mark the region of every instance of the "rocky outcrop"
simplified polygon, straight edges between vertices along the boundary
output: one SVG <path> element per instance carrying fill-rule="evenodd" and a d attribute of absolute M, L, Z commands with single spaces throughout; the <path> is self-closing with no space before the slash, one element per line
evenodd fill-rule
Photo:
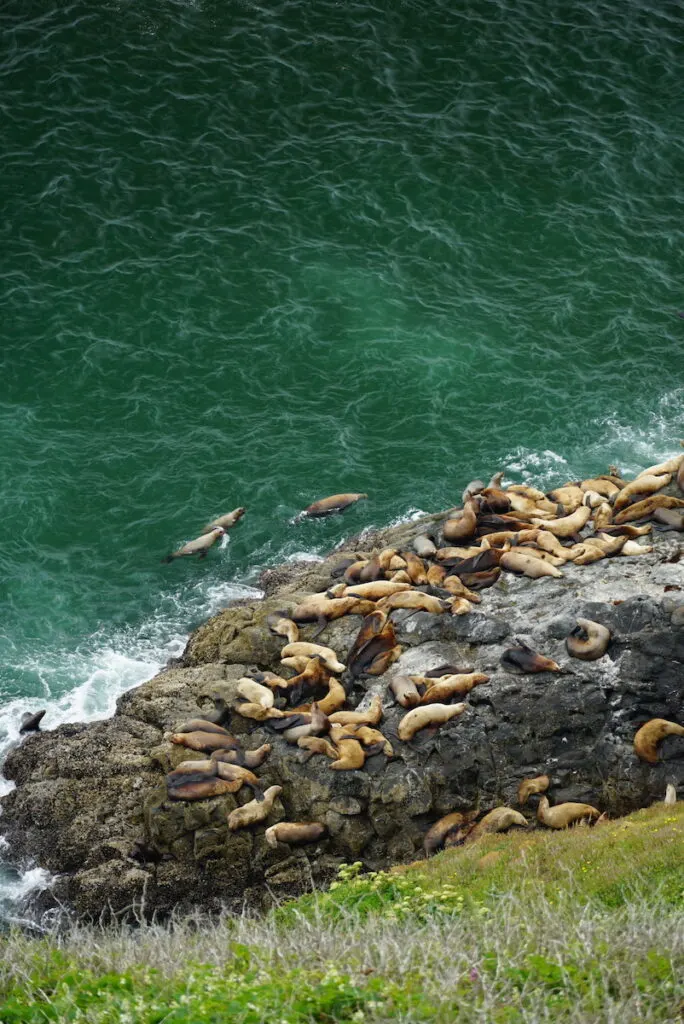
<path fill-rule="evenodd" d="M 269 633 L 265 618 L 272 611 L 292 608 L 299 599 L 330 584 L 332 572 L 349 551 L 372 550 L 390 543 L 404 548 L 415 535 L 444 518 L 435 516 L 356 540 L 322 562 L 286 566 L 264 573 L 264 600 L 238 602 L 204 624 L 190 638 L 181 662 L 120 698 L 114 719 L 89 725 L 68 725 L 29 737 L 7 757 L 4 772 L 17 786 L 3 801 L 2 828 L 14 863 L 36 862 L 56 875 L 52 889 L 40 897 L 40 905 L 63 904 L 88 918 L 142 904 L 146 914 L 195 907 L 263 908 L 272 900 L 326 883 L 341 861 L 360 859 L 375 869 L 416 858 L 428 827 L 448 811 L 514 804 L 522 778 L 546 772 L 551 778 L 552 802 L 581 799 L 615 815 L 663 798 L 668 781 L 684 793 L 684 741 L 675 736 L 662 741 L 658 765 L 643 764 L 634 754 L 632 743 L 637 728 L 654 716 L 684 722 L 684 620 L 684 544 L 672 532 L 656 535 L 654 553 L 636 558 L 611 558 L 586 566 L 564 565 L 562 578 L 526 579 L 504 574 L 469 615 L 457 616 L 394 612 L 401 657 L 383 676 L 343 677 L 351 706 L 365 706 L 376 692 L 385 702 L 381 728 L 394 747 L 394 758 L 374 753 L 360 771 L 331 771 L 327 757 L 310 757 L 256 723 L 233 712 L 227 726 L 250 750 L 270 741 L 274 749 L 257 773 L 266 787 L 277 783 L 283 790 L 264 826 L 232 832 L 227 827 L 228 812 L 253 798 L 247 791 L 189 803 L 168 800 L 164 773 L 194 754 L 163 739 L 179 722 L 214 707 L 216 697 L 235 705 L 237 680 L 251 668 L 276 670 L 283 639 Z M 396 735 L 404 711 L 388 696 L 388 681 L 398 673 L 422 673 L 447 661 L 489 674 L 490 681 L 469 693 L 467 712 L 443 726 L 423 730 L 405 744 Z M 568 657 L 564 642 L 579 615 L 605 624 L 613 635 L 606 655 L 587 663 Z M 283 819 L 322 822 L 328 831 L 323 839 L 305 847 L 270 846 L 264 839 L 265 827 Z M 501 666 L 501 652 L 518 638 L 559 663 L 563 672 L 514 675 Z M 330 623 L 319 639 L 345 658 L 362 622 L 356 615 Z"/>

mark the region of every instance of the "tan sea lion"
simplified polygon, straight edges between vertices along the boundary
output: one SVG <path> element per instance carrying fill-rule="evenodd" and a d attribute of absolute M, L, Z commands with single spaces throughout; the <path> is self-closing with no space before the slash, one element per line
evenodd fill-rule
<path fill-rule="evenodd" d="M 272 749 L 271 744 L 265 743 L 253 750 L 248 750 L 224 749 L 212 752 L 210 759 L 238 764 L 250 769 L 258 768 L 264 761 Z"/>
<path fill-rule="evenodd" d="M 594 528 L 598 531 L 612 525 L 613 519 L 613 515 L 611 507 L 608 503 L 604 502 L 595 509 L 593 517 Z"/>
<path fill-rule="evenodd" d="M 452 705 L 442 704 L 433 704 L 417 707 L 408 712 L 400 721 L 397 733 L 400 740 L 409 741 L 419 730 L 429 726 L 435 726 L 446 723 L 451 719 L 460 715 L 466 710 L 468 704 L 462 703 Z"/>
<path fill-rule="evenodd" d="M 522 807 L 526 804 L 529 796 L 544 792 L 548 789 L 550 783 L 550 779 L 548 775 L 542 775 L 531 779 L 522 780 L 518 788 L 518 802 Z"/>
<path fill-rule="evenodd" d="M 684 736 L 684 727 L 674 722 L 654 717 L 638 729 L 634 737 L 634 751 L 640 759 L 650 764 L 656 764 L 658 760 L 658 743 L 666 737 L 671 735 Z"/>
<path fill-rule="evenodd" d="M 285 730 L 281 733 L 289 744 L 296 744 L 300 738 L 308 736 L 317 736 L 325 734 L 329 732 L 331 728 L 331 724 L 327 715 L 321 711 L 318 705 L 314 702 L 311 706 L 311 711 L 306 715 L 300 716 L 308 718 L 308 721 L 293 725 Z"/>
<path fill-rule="evenodd" d="M 453 596 L 463 598 L 473 603 L 481 603 L 481 598 L 479 594 L 465 586 L 461 577 L 455 575 L 445 576 L 441 584 L 441 588 L 449 593 Z"/>
<path fill-rule="evenodd" d="M 680 499 L 666 495 L 654 494 L 627 507 L 614 516 L 614 525 L 620 525 L 649 517 L 657 508 L 684 508 L 684 499 Z"/>
<path fill-rule="evenodd" d="M 426 567 L 422 559 L 410 552 L 404 552 L 403 556 L 406 562 L 406 570 L 413 584 L 419 586 L 428 583 Z"/>
<path fill-rule="evenodd" d="M 582 505 L 584 493 L 579 485 L 572 484 L 568 484 L 550 491 L 547 496 L 552 500 L 563 506 L 566 513 L 571 514 Z"/>
<path fill-rule="evenodd" d="M 582 504 L 571 514 L 554 520 L 550 520 L 537 518 L 532 519 L 533 524 L 551 533 L 557 537 L 561 537 L 565 538 L 574 536 L 585 526 L 591 517 L 591 510 Z M 582 492 L 582 499 L 585 493 Z"/>
<path fill-rule="evenodd" d="M 431 614 L 441 614 L 450 608 L 447 602 L 420 591 L 410 590 L 392 594 L 378 602 L 378 608 L 387 612 L 398 609 L 410 609 L 427 612 Z"/>
<path fill-rule="evenodd" d="M 336 748 L 328 739 L 321 737 L 306 736 L 298 739 L 297 745 L 308 752 L 309 756 L 303 759 L 308 760 L 315 754 L 322 754 L 335 761 L 339 756 Z"/>
<path fill-rule="evenodd" d="M 340 513 L 348 507 L 362 499 L 368 498 L 368 495 L 364 493 L 344 493 L 340 494 L 336 494 L 314 502 L 302 511 L 296 519 L 328 516 L 335 513 Z"/>
<path fill-rule="evenodd" d="M 331 672 L 338 674 L 344 672 L 346 667 L 344 663 L 341 663 L 336 654 L 331 648 L 322 645 L 306 642 L 298 641 L 296 642 L 287 644 L 281 651 L 281 660 L 293 656 L 304 656 L 308 658 L 318 657 L 324 666 Z"/>
<path fill-rule="evenodd" d="M 465 502 L 461 515 L 457 518 L 450 518 L 445 521 L 442 528 L 442 533 L 445 540 L 449 542 L 457 540 L 464 540 L 474 536 L 477 525 L 477 515 L 479 507 L 477 503 L 471 500 Z"/>
<path fill-rule="evenodd" d="M 566 828 L 571 824 L 584 818 L 597 819 L 601 816 L 601 812 L 589 804 L 569 802 L 550 807 L 547 796 L 542 796 L 539 802 L 537 810 L 537 819 L 545 826 L 556 829 Z"/>
<path fill-rule="evenodd" d="M 226 531 L 236 524 L 245 513 L 247 508 L 242 507 L 238 507 L 231 512 L 220 516 L 205 526 L 201 532 L 203 535 L 208 533 L 217 528 L 221 528 Z"/>
<path fill-rule="evenodd" d="M 186 543 L 182 547 L 166 556 L 160 561 L 163 563 L 169 563 L 177 558 L 198 555 L 199 560 L 207 556 L 208 551 L 219 538 L 225 535 L 226 531 L 221 527 L 216 527 L 210 531 Z"/>
<path fill-rule="evenodd" d="M 680 532 L 684 532 L 684 516 L 682 513 L 672 509 L 665 509 L 661 508 L 655 510 L 652 516 L 653 520 L 673 531 Z"/>
<path fill-rule="evenodd" d="M 329 681 L 329 687 L 327 695 L 321 699 L 317 701 L 318 707 L 324 714 L 329 715 L 343 708 L 346 700 L 346 692 L 342 684 L 336 678 L 331 677 Z M 312 704 L 306 704 L 292 709 L 298 712 L 310 712 Z"/>
<path fill-rule="evenodd" d="M 267 828 L 265 832 L 265 839 L 270 846 L 275 848 L 279 842 L 289 845 L 299 845 L 317 841 L 326 833 L 326 825 L 315 822 L 304 823 L 300 822 L 287 822 L 283 821 Z"/>
<path fill-rule="evenodd" d="M 412 544 L 418 556 L 422 558 L 430 558 L 434 556 L 436 549 L 436 545 L 428 535 L 419 535 L 413 539 Z"/>
<path fill-rule="evenodd" d="M 605 498 L 609 498 L 619 493 L 620 489 L 614 482 L 606 478 L 593 478 L 582 481 L 580 485 L 581 489 L 585 492 L 595 492 Z"/>
<path fill-rule="evenodd" d="M 555 566 L 520 550 L 513 550 L 503 554 L 499 563 L 501 568 L 514 573 L 521 574 L 533 579 L 537 579 L 546 576 L 561 578 L 564 574 Z"/>
<path fill-rule="evenodd" d="M 479 839 L 482 835 L 505 831 L 514 825 L 528 828 L 528 822 L 521 813 L 513 809 L 504 806 L 495 808 L 484 816 L 470 831 L 465 838 L 465 844 L 469 844 Z"/>
<path fill-rule="evenodd" d="M 638 477 L 645 476 L 649 476 L 653 475 L 658 476 L 665 474 L 677 474 L 684 466 L 684 455 L 677 455 L 670 459 L 663 462 L 647 468 L 640 473 Z"/>
<path fill-rule="evenodd" d="M 388 739 L 379 730 L 367 725 L 361 725 L 352 727 L 354 737 L 359 740 L 365 748 L 373 747 L 377 747 L 388 757 L 394 757 L 394 752 L 392 746 Z M 368 750 L 368 755 L 372 752 Z"/>
<path fill-rule="evenodd" d="M 672 478 L 671 474 L 664 474 L 660 476 L 650 475 L 643 475 L 626 484 L 624 488 L 618 492 L 613 503 L 613 512 L 618 512 L 630 505 L 636 497 L 646 497 L 655 493 L 671 482 Z"/>
<path fill-rule="evenodd" d="M 585 543 L 575 544 L 569 551 L 570 559 L 577 565 L 584 565 L 591 564 L 606 557 L 605 552 L 598 547 Z"/>
<path fill-rule="evenodd" d="M 423 676 L 411 676 L 412 681 L 417 685 L 423 685 L 427 687 L 426 691 L 420 699 L 419 704 L 424 705 L 434 703 L 444 703 L 456 696 L 465 697 L 475 687 L 489 682 L 489 676 L 482 673 L 469 673 L 467 674 L 453 674 L 434 679 Z"/>
<path fill-rule="evenodd" d="M 638 556 L 650 554 L 654 550 L 652 545 L 641 545 L 637 542 L 628 539 L 622 547 L 620 554 L 623 556 Z"/>
<path fill-rule="evenodd" d="M 420 695 L 415 684 L 410 677 L 403 675 L 396 675 L 389 684 L 389 688 L 398 704 L 403 707 L 408 708 L 414 707 L 420 703 Z"/>
<path fill-rule="evenodd" d="M 331 715 L 329 720 L 332 724 L 346 726 L 354 724 L 364 725 L 377 725 L 380 721 L 382 717 L 382 701 L 380 696 L 376 694 L 371 701 L 369 707 L 366 711 L 338 711 Z"/>
<path fill-rule="evenodd" d="M 253 800 L 246 804 L 231 811 L 228 817 L 228 827 L 231 832 L 260 822 L 266 819 L 271 811 L 276 798 L 282 791 L 282 786 L 275 785 L 268 788 L 264 793 L 261 801 Z"/>
<path fill-rule="evenodd" d="M 352 596 L 368 600 L 375 601 L 392 594 L 412 589 L 410 584 L 394 582 L 390 580 L 379 580 L 362 584 L 351 585 L 347 587 L 345 596 Z"/>
<path fill-rule="evenodd" d="M 266 708 L 271 708 L 274 704 L 274 695 L 272 690 L 250 678 L 244 677 L 238 681 L 236 689 L 240 696 L 244 697 L 246 701 L 261 705 Z"/>
<path fill-rule="evenodd" d="M 297 642 L 299 635 L 299 630 L 297 624 L 284 613 L 280 613 L 276 612 L 269 615 L 266 620 L 269 628 L 275 635 L 280 635 L 286 637 L 289 643 Z"/>
<path fill-rule="evenodd" d="M 571 657 L 586 661 L 593 661 L 599 659 L 605 654 L 611 639 L 611 634 L 609 629 L 601 624 L 584 618 L 577 618 L 577 625 L 566 639 L 566 648 Z"/>
<path fill-rule="evenodd" d="M 366 754 L 362 744 L 356 739 L 345 734 L 344 726 L 336 726 L 331 731 L 331 737 L 339 755 L 337 759 L 328 765 L 330 769 L 338 771 L 355 770 L 361 770 L 365 764 Z"/>
<path fill-rule="evenodd" d="M 175 744 L 184 746 L 190 749 L 208 752 L 229 747 L 231 739 L 237 746 L 237 742 L 228 734 L 224 733 L 222 734 L 203 730 L 187 732 L 166 734 L 165 737 Z"/>
<path fill-rule="evenodd" d="M 431 826 L 425 834 L 423 842 L 423 849 L 427 858 L 444 843 L 447 835 L 454 830 L 469 824 L 477 816 L 477 811 L 467 811 L 465 812 L 452 812 L 441 818 Z"/>
<path fill-rule="evenodd" d="M 405 570 L 401 570 L 390 574 L 389 578 L 392 582 L 401 583 L 406 583 L 410 585 L 412 582 L 410 577 Z"/>

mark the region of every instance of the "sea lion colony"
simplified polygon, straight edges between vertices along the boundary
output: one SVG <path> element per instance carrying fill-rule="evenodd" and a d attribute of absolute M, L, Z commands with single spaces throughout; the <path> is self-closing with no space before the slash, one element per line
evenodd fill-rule
<path fill-rule="evenodd" d="M 383 702 L 377 694 L 366 709 L 344 710 L 348 694 L 358 676 L 381 676 L 402 653 L 391 616 L 395 612 L 466 615 L 482 600 L 481 591 L 495 584 L 503 571 L 535 578 L 563 576 L 560 567 L 569 562 L 582 566 L 608 557 L 641 556 L 653 548 L 634 540 L 656 529 L 684 530 L 684 499 L 658 493 L 675 478 L 684 493 L 684 454 L 624 481 L 617 472 L 566 484 L 547 493 L 520 484 L 502 488 L 502 473 L 487 484 L 475 480 L 464 490 L 462 507 L 452 509 L 438 536 L 421 535 L 412 540 L 413 551 L 390 548 L 356 554 L 338 567 L 341 578 L 331 579 L 330 587 L 267 619 L 270 630 L 285 640 L 280 663 L 292 676 L 257 671 L 239 681 L 233 713 L 256 722 L 302 750 L 302 757 L 327 756 L 331 771 L 361 770 L 369 755 L 395 756 L 392 744 L 382 732 Z M 228 821 L 231 831 L 265 822 L 282 787 L 262 788 L 254 772 L 271 750 L 269 743 L 249 752 L 215 720 L 194 719 L 166 737 L 172 742 L 209 755 L 209 760 L 185 761 L 167 775 L 167 795 L 174 800 L 207 799 L 248 786 L 255 798 L 230 813 Z M 467 696 L 474 687 L 487 684 L 489 677 L 460 666 L 446 665 L 423 675 L 393 676 L 386 697 L 406 711 L 397 728 L 399 742 L 409 742 L 423 728 L 436 728 L 468 712 Z M 453 812 L 436 822 L 425 835 L 426 856 L 440 847 L 472 842 L 484 834 L 529 824 L 514 808 L 496 807 L 477 821 L 478 812 Z M 551 829 L 601 820 L 601 812 L 588 804 L 568 803 L 551 806 L 545 794 L 551 779 L 545 774 L 520 783 L 519 805 L 539 796 L 536 820 Z M 603 624 L 580 618 L 565 642 L 570 657 L 594 661 L 605 654 L 612 636 Z M 684 736 L 684 726 L 655 718 L 643 725 L 634 736 L 634 752 L 645 764 L 658 762 L 657 745 L 665 736 Z M 358 634 L 344 660 L 332 648 L 313 642 L 332 620 L 347 615 L 364 616 Z M 503 653 L 502 663 L 508 672 L 561 672 L 558 664 L 519 641 Z M 269 845 L 315 842 L 324 835 L 325 826 L 317 822 L 279 822 L 265 831 Z M 203 535 L 164 560 L 199 552 L 199 558 L 246 511 L 241 508 L 208 524 Z M 337 513 L 367 495 L 346 493 L 315 502 L 296 519 Z M 310 640 L 300 640 L 300 625 L 317 624 Z"/>

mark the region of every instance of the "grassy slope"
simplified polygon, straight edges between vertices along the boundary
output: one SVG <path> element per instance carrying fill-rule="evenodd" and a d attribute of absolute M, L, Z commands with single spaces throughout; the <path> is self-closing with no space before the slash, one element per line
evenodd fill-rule
<path fill-rule="evenodd" d="M 16 933 L 2 940 L 0 1007 L 1 1024 L 75 1020 L 97 1024 L 224 1024 L 302 1024 L 306 1022 L 462 1021 L 513 1022 L 681 1021 L 684 1016 L 684 804 L 671 808 L 657 806 L 592 830 L 581 828 L 562 833 L 542 831 L 485 837 L 481 842 L 387 874 L 357 877 L 357 868 L 351 865 L 329 893 L 309 895 L 281 907 L 262 920 L 184 921 L 138 929 L 75 929 L 65 936 L 33 940 Z"/>

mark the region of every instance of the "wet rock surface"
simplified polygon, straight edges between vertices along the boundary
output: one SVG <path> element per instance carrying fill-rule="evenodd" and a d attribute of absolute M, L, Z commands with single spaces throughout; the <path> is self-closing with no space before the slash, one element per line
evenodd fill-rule
<path fill-rule="evenodd" d="M 684 795 L 684 742 L 676 736 L 663 740 L 654 767 L 637 760 L 632 743 L 636 730 L 651 717 L 684 722 L 684 543 L 672 533 L 654 534 L 654 553 L 636 558 L 612 558 L 581 567 L 565 564 L 562 578 L 525 579 L 504 574 L 467 616 L 398 612 L 392 615 L 403 654 L 382 676 L 342 677 L 350 707 L 365 707 L 374 693 L 383 697 L 382 731 L 394 747 L 394 758 L 372 754 L 361 771 L 331 771 L 326 756 L 310 757 L 258 723 L 231 712 L 222 723 L 251 750 L 269 741 L 273 751 L 256 772 L 264 786 L 283 786 L 265 824 L 230 832 L 227 814 L 254 797 L 249 790 L 190 803 L 168 799 L 164 775 L 182 761 L 208 757 L 173 744 L 163 737 L 184 720 L 214 709 L 216 697 L 235 706 L 237 680 L 253 669 L 278 671 L 283 638 L 271 635 L 265 621 L 270 612 L 291 610 L 302 598 L 329 585 L 335 569 L 350 552 L 369 552 L 389 544 L 404 548 L 414 536 L 438 525 L 442 515 L 355 539 L 322 562 L 279 567 L 264 574 L 264 599 L 237 603 L 209 620 L 190 637 L 182 662 L 121 697 L 114 719 L 89 725 L 68 725 L 27 737 L 7 758 L 3 771 L 17 786 L 2 802 L 2 827 L 11 861 L 19 866 L 36 863 L 56 875 L 51 889 L 36 897 L 37 909 L 63 904 L 85 918 L 142 906 L 147 915 L 179 909 L 266 908 L 272 901 L 327 883 L 341 861 L 360 859 L 373 870 L 417 858 L 428 827 L 448 811 L 516 805 L 516 790 L 522 778 L 548 773 L 552 803 L 579 799 L 615 816 L 662 799 L 669 781 Z M 397 728 L 406 711 L 395 704 L 387 686 L 396 674 L 421 674 L 446 662 L 489 674 L 491 680 L 468 694 L 466 713 L 441 726 L 422 729 L 409 743 L 398 740 Z M 607 625 L 613 635 L 606 654 L 592 663 L 570 658 L 564 643 L 579 616 Z M 268 846 L 264 829 L 280 820 L 323 822 L 326 837 L 304 847 Z M 557 662 L 563 671 L 519 674 L 501 668 L 503 650 L 520 640 Z M 345 660 L 362 620 L 347 615 L 329 624 L 318 639 Z M 313 626 L 301 628 L 302 640 L 312 635 Z"/>

